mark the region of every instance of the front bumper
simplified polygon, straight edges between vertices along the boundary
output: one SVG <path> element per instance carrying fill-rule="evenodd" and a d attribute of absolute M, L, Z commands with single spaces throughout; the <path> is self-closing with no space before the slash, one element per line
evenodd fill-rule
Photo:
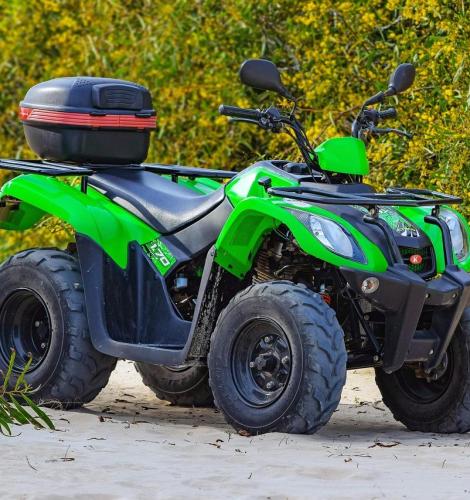
<path fill-rule="evenodd" d="M 349 286 L 357 295 L 369 301 L 378 309 L 385 313 L 385 338 L 383 348 L 383 369 L 388 373 L 394 372 L 403 366 L 405 361 L 425 361 L 424 370 L 429 373 L 440 364 L 459 323 L 465 308 L 470 306 L 470 275 L 453 264 L 447 265 L 444 273 L 437 279 L 426 281 L 408 269 L 406 265 L 397 263 L 389 267 L 387 271 L 382 273 L 371 273 L 345 268 L 340 269 Z M 428 309 L 440 311 L 432 315 L 432 323 L 429 330 L 419 331 L 417 329 L 422 312 Z M 375 292 L 365 295 L 361 289 L 362 282 L 368 277 L 376 277 L 381 283 Z"/>

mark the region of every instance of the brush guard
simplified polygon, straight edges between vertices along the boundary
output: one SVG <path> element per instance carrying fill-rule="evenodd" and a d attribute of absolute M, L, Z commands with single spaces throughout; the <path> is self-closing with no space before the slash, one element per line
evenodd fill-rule
<path fill-rule="evenodd" d="M 378 353 L 382 359 L 382 367 L 388 374 L 401 368 L 405 362 L 422 362 L 425 374 L 429 374 L 438 368 L 443 359 L 465 309 L 470 306 L 470 275 L 460 269 L 454 264 L 450 231 L 446 224 L 438 217 L 441 205 L 462 204 L 461 198 L 425 189 L 389 188 L 385 193 L 359 193 L 349 194 L 326 192 L 320 189 L 299 186 L 274 188 L 266 184 L 265 189 L 270 195 L 299 200 L 316 204 L 355 205 L 366 207 L 370 212 L 364 216 L 363 222 L 376 225 L 384 234 L 392 261 L 387 271 L 380 273 L 373 273 L 346 268 L 339 269 L 351 290 L 358 296 L 369 301 L 385 314 L 385 338 L 383 351 Z M 437 279 L 426 281 L 408 268 L 404 262 L 391 228 L 379 216 L 379 206 L 424 207 L 433 207 L 432 214 L 425 217 L 426 222 L 438 226 L 442 234 L 446 267 L 444 273 Z M 432 326 L 427 330 L 417 330 L 423 310 L 439 309 L 439 314 L 433 314 Z M 365 295 L 360 288 L 364 280 L 373 276 L 381 282 L 378 291 Z"/>

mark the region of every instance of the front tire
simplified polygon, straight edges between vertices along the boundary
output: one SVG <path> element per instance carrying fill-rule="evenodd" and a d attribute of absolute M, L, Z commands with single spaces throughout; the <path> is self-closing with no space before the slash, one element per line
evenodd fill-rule
<path fill-rule="evenodd" d="M 275 281 L 251 286 L 236 295 L 221 313 L 212 336 L 208 362 L 211 388 L 217 405 L 234 428 L 256 434 L 272 431 L 294 433 L 313 433 L 327 423 L 339 403 L 346 376 L 346 353 L 342 330 L 337 321 L 335 313 L 319 296 L 303 286 L 284 281 Z"/>
<path fill-rule="evenodd" d="M 68 253 L 54 249 L 32 249 L 15 254 L 0 266 L 0 368 L 5 374 L 12 348 L 17 352 L 12 380 L 12 384 L 31 356 L 32 362 L 24 380 L 32 387 L 31 399 L 40 404 L 68 409 L 75 408 L 94 399 L 107 383 L 116 363 L 116 359 L 98 352 L 92 345 L 88 328 L 84 294 L 81 275 L 77 259 Z"/>
<path fill-rule="evenodd" d="M 384 403 L 391 411 L 395 419 L 401 422 L 412 431 L 443 433 L 464 433 L 470 431 L 470 308 L 466 308 L 446 354 L 446 368 L 441 371 L 439 379 L 428 382 L 425 378 L 416 378 L 414 370 L 406 366 L 391 374 L 387 374 L 380 368 L 376 369 L 376 382 L 381 392 Z"/>

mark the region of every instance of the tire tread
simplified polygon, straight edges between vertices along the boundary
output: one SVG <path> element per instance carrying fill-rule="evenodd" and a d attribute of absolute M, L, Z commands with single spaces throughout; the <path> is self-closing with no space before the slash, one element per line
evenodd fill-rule
<path fill-rule="evenodd" d="M 76 408 L 94 399 L 106 385 L 112 372 L 116 366 L 117 359 L 98 352 L 91 343 L 86 312 L 85 299 L 80 269 L 76 258 L 72 255 L 55 248 L 38 248 L 23 251 L 10 257 L 0 267 L 0 275 L 7 267 L 18 266 L 32 266 L 41 270 L 52 282 L 60 301 L 66 330 L 64 337 L 65 344 L 53 380 L 45 385 L 34 390 L 31 396 L 33 400 L 46 406 L 59 407 L 66 409 Z"/>
<path fill-rule="evenodd" d="M 406 414 L 398 408 L 394 401 L 393 395 L 384 381 L 384 375 L 376 368 L 376 383 L 381 391 L 383 402 L 389 409 L 393 415 L 394 419 L 402 423 L 409 429 L 414 431 L 440 433 L 446 434 L 453 433 L 465 433 L 470 431 L 470 369 L 462 380 L 461 399 L 455 400 L 452 406 L 448 408 L 446 414 L 432 422 L 422 422 Z M 460 331 L 455 332 L 455 335 L 463 335 L 466 356 L 470 356 L 470 308 L 466 308 L 460 324 Z"/>
<path fill-rule="evenodd" d="M 287 295 L 288 306 L 298 325 L 303 325 L 299 329 L 304 349 L 309 348 L 310 353 L 305 367 L 302 393 L 294 408 L 269 431 L 312 434 L 327 423 L 340 402 L 341 394 L 346 378 L 346 363 L 347 359 L 343 332 L 336 319 L 336 313 L 322 299 L 319 295 L 313 292 L 304 285 L 282 280 L 277 280 L 266 283 L 251 285 L 234 296 L 219 316 L 213 334 L 216 335 L 227 314 L 248 296 L 265 297 Z M 241 429 L 237 423 L 225 415 L 226 421 L 236 428 Z M 216 394 L 213 379 L 209 376 L 209 383 Z M 208 362 L 211 367 L 211 351 L 209 348 Z M 215 396 L 215 405 L 223 411 Z"/>

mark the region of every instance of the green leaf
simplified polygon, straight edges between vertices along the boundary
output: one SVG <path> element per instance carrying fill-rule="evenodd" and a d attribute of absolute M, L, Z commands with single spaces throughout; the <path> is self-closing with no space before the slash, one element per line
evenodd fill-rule
<path fill-rule="evenodd" d="M 13 389 L 8 389 L 8 384 L 13 372 L 15 357 L 16 353 L 12 351 L 7 371 L 0 389 L 0 434 L 11 436 L 11 425 L 21 425 L 30 423 L 38 428 L 48 427 L 50 429 L 54 430 L 55 428 L 53 423 L 46 413 L 34 403 L 28 395 L 32 388 L 25 382 L 25 375 L 28 371 L 31 364 L 31 357 L 27 362 L 21 372 L 17 380 Z"/>
<path fill-rule="evenodd" d="M 41 422 L 37 420 L 34 416 L 29 413 L 23 408 L 12 394 L 9 395 L 11 401 L 19 414 L 21 414 L 22 418 L 25 420 L 24 423 L 30 423 L 40 428 L 43 428 L 44 426 Z"/>
<path fill-rule="evenodd" d="M 52 430 L 55 430 L 55 427 L 53 423 L 47 414 L 29 398 L 26 394 L 22 394 L 22 397 L 28 405 L 46 425 L 48 427 Z"/>
<path fill-rule="evenodd" d="M 13 423 L 11 419 L 5 414 L 1 411 L 0 412 L 0 433 L 11 436 L 11 430 L 10 425 Z"/>
<path fill-rule="evenodd" d="M 30 356 L 27 362 L 17 380 L 14 389 L 14 391 L 18 391 L 24 384 L 25 386 L 24 380 L 26 373 L 27 373 L 32 362 L 32 357 Z"/>
<path fill-rule="evenodd" d="M 10 357 L 8 369 L 4 379 L 3 388 L 3 393 L 7 392 L 8 383 L 12 373 L 14 365 L 16 355 L 16 351 L 12 351 L 12 353 Z"/>
<path fill-rule="evenodd" d="M 3 408 L 6 414 L 15 423 L 21 424 L 25 424 L 28 423 L 28 419 L 24 417 L 22 413 L 17 410 L 13 403 L 4 399 L 0 399 L 0 405 L 4 407 Z"/>

